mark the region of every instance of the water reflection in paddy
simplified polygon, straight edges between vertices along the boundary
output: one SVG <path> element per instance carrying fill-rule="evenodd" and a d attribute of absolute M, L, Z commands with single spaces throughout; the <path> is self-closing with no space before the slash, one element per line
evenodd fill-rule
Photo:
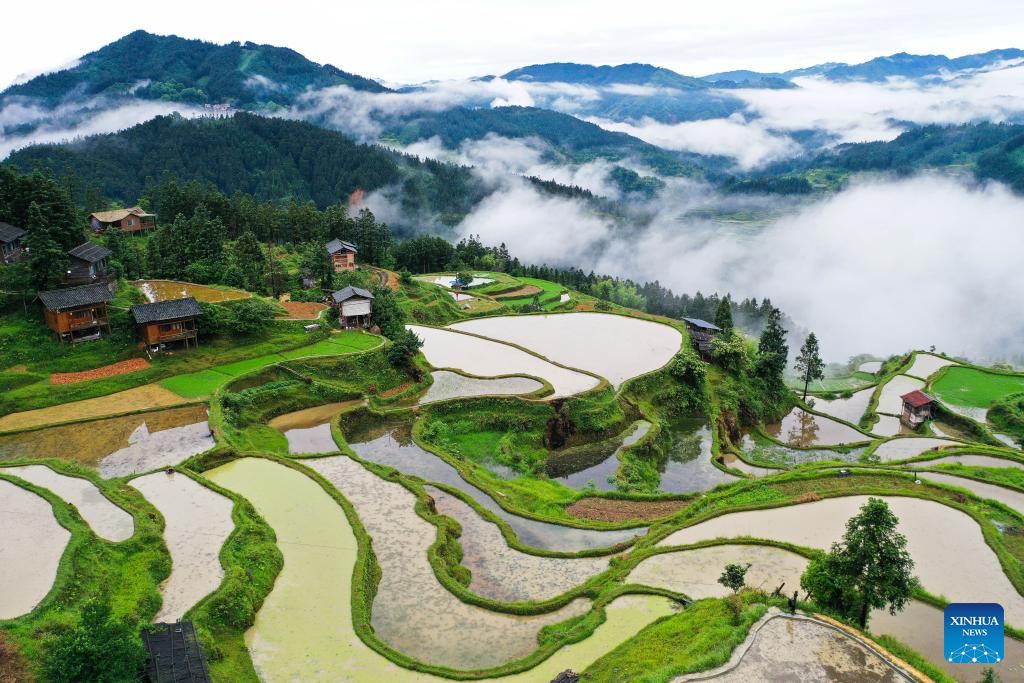
<path fill-rule="evenodd" d="M 866 410 L 874 391 L 874 386 L 854 393 L 848 398 L 827 399 L 815 397 L 807 401 L 815 410 L 855 424 L 859 422 Z"/>
<path fill-rule="evenodd" d="M 931 450 L 943 447 L 961 445 L 956 442 L 943 439 L 926 437 L 901 437 L 892 439 L 883 443 L 877 447 L 872 456 L 883 462 L 903 460 L 912 458 Z"/>
<path fill-rule="evenodd" d="M 415 513 L 415 495 L 400 484 L 383 480 L 347 455 L 303 459 L 303 464 L 319 473 L 350 501 L 371 539 L 381 573 L 371 613 L 371 621 L 375 634 L 397 650 L 427 663 L 459 669 L 489 668 L 524 657 L 538 647 L 537 634 L 542 627 L 582 614 L 590 608 L 589 600 L 577 599 L 557 611 L 534 616 L 519 616 L 495 612 L 463 602 L 441 584 L 429 562 L 429 548 L 436 541 L 437 528 Z"/>
<path fill-rule="evenodd" d="M 419 399 L 418 403 L 425 404 L 456 398 L 495 395 L 517 395 L 528 394 L 538 390 L 543 386 L 539 381 L 526 377 L 482 378 L 469 377 L 450 371 L 439 370 L 432 373 L 433 382 L 424 396 Z"/>
<path fill-rule="evenodd" d="M 331 453 L 339 450 L 331 432 L 331 419 L 345 408 L 356 405 L 359 401 L 349 401 L 324 404 L 278 416 L 269 421 L 268 426 L 282 432 L 287 440 L 290 453 Z"/>
<path fill-rule="evenodd" d="M 660 488 L 663 492 L 676 493 L 685 493 L 709 490 L 721 484 L 736 482 L 737 478 L 716 467 L 712 461 L 712 435 L 709 427 L 703 419 L 683 418 L 665 422 L 664 428 L 671 440 L 667 461 L 659 467 L 661 475 Z"/>
<path fill-rule="evenodd" d="M 795 406 L 780 422 L 764 425 L 765 432 L 771 436 L 790 445 L 804 447 L 819 445 L 833 445 L 862 442 L 871 438 L 846 425 L 837 421 L 810 413 Z"/>
<path fill-rule="evenodd" d="M 5 480 L 0 480 L 0 588 L 0 619 L 11 619 L 30 612 L 49 592 L 54 582 L 62 554 L 70 538 L 70 533 L 57 522 L 50 504 L 42 497 Z"/>
<path fill-rule="evenodd" d="M 620 464 L 619 455 L 623 449 L 635 444 L 649 432 L 651 426 L 649 422 L 641 420 L 634 424 L 631 431 L 618 444 L 610 449 L 606 443 L 577 447 L 571 455 L 563 454 L 552 456 L 548 462 L 548 476 L 574 489 L 582 489 L 590 485 L 599 490 L 617 490 L 616 473 Z M 596 464 L 584 467 L 578 471 L 561 474 L 560 470 L 571 469 L 574 464 L 593 462 L 595 458 L 600 460 Z"/>
<path fill-rule="evenodd" d="M 857 462 L 865 450 L 865 446 L 842 451 L 826 449 L 802 449 L 790 448 L 776 443 L 755 432 L 751 432 L 744 435 L 739 448 L 752 459 L 786 467 L 791 467 L 799 464 L 832 460 L 840 460 L 848 462 Z"/>
<path fill-rule="evenodd" d="M 351 420 L 342 425 L 350 448 L 363 459 L 385 465 L 432 482 L 443 483 L 463 491 L 510 525 L 520 541 L 527 546 L 558 551 L 572 551 L 609 547 L 647 532 L 645 528 L 604 531 L 581 529 L 538 521 L 509 513 L 488 494 L 463 479 L 456 469 L 439 457 L 419 447 L 411 437 L 411 421 Z"/>

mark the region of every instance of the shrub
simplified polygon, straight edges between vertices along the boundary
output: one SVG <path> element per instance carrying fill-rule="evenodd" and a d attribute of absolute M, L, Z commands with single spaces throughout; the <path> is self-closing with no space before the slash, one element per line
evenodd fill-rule
<path fill-rule="evenodd" d="M 145 661 L 144 647 L 134 627 L 128 621 L 113 618 L 109 603 L 98 601 L 91 601 L 84 606 L 79 624 L 56 637 L 43 649 L 42 668 L 46 680 L 56 683 L 87 681 L 99 683 L 111 683 L 138 680 Z"/>

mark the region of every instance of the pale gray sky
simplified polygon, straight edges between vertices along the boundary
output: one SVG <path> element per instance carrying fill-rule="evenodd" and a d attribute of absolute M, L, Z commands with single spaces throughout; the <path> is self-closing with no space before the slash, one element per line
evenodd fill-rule
<path fill-rule="evenodd" d="M 650 62 L 693 76 L 735 68 L 778 70 L 827 61 L 857 61 L 901 51 L 958 55 L 1001 47 L 1024 47 L 1024 5 L 1018 0 L 774 0 L 691 1 L 679 0 L 514 0 L 457 0 L 352 2 L 315 0 L 253 1 L 242 4 L 199 0 L 154 3 L 122 0 L 91 2 L 19 2 L 5 8 L 6 31 L 0 45 L 0 88 L 23 74 L 52 70 L 137 28 L 220 42 L 248 40 L 293 48 L 314 60 L 370 77 L 406 82 L 501 73 L 518 66 L 555 60 L 595 63 Z"/>

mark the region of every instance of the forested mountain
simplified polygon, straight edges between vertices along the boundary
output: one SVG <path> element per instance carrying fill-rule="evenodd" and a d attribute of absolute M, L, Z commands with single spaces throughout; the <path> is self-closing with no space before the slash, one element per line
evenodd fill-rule
<path fill-rule="evenodd" d="M 705 76 L 703 80 L 715 83 L 716 87 L 722 82 L 742 83 L 745 87 L 769 79 L 783 79 L 787 81 L 800 76 L 821 76 L 833 81 L 865 81 L 880 82 L 892 77 L 900 77 L 913 79 L 939 75 L 945 72 L 955 72 L 963 70 L 991 67 L 1002 61 L 1024 58 L 1024 50 L 1007 48 L 953 58 L 942 55 L 914 55 L 903 52 L 875 58 L 859 64 L 827 63 L 781 72 L 770 73 L 745 70 L 722 72 Z"/>
<path fill-rule="evenodd" d="M 766 171 L 766 175 L 802 174 L 806 175 L 818 170 L 827 169 L 848 173 L 871 171 L 908 175 L 929 168 L 961 168 L 970 170 L 980 180 L 999 180 L 1019 192 L 1024 192 L 1024 125 L 980 123 L 948 127 L 931 125 L 909 130 L 891 141 L 846 144 L 810 160 L 778 164 Z"/>
<path fill-rule="evenodd" d="M 286 106 L 306 89 L 345 85 L 357 90 L 382 92 L 387 89 L 372 80 L 343 71 L 333 66 L 316 64 L 293 50 L 274 46 L 235 42 L 223 45 L 171 36 L 155 35 L 139 30 L 81 58 L 77 64 L 65 70 L 39 76 L 0 93 L 0 100 L 15 97 L 32 97 L 53 105 L 73 94 L 77 98 L 101 95 L 134 97 L 200 104 L 215 103 L 247 108 Z"/>
<path fill-rule="evenodd" d="M 14 153 L 6 162 L 23 170 L 46 169 L 80 189 L 92 184 L 102 196 L 128 203 L 142 195 L 148 180 L 169 177 L 210 183 L 229 194 L 240 191 L 265 200 L 311 200 L 322 208 L 346 199 L 358 188 L 368 192 L 386 187 L 392 190 L 410 215 L 432 214 L 457 220 L 483 195 L 469 169 L 428 160 L 422 161 L 375 146 L 358 144 L 338 133 L 303 122 L 238 113 L 230 117 L 187 119 L 176 115 L 160 117 L 118 133 L 95 136 L 69 144 L 32 146 Z"/>
<path fill-rule="evenodd" d="M 440 112 L 422 113 L 388 129 L 386 136 L 402 144 L 437 137 L 448 148 L 457 148 L 463 141 L 479 139 L 491 134 L 512 138 L 538 138 L 548 143 L 553 151 L 564 155 L 563 162 L 585 162 L 599 157 L 615 161 L 631 157 L 643 162 L 662 175 L 679 176 L 704 176 L 706 171 L 725 168 L 730 162 L 724 158 L 665 150 L 624 133 L 612 132 L 572 116 L 534 107 L 507 106 L 503 107 L 472 109 L 458 107 Z"/>
<path fill-rule="evenodd" d="M 613 66 L 606 65 L 600 66 L 572 63 L 550 63 L 533 65 L 512 70 L 503 75 L 505 79 L 538 82 L 561 82 L 597 86 L 624 85 L 647 86 L 657 88 L 670 88 L 680 90 L 706 90 L 712 87 L 731 87 L 726 81 L 712 85 L 707 80 L 679 74 L 669 69 L 648 64 L 636 63 Z M 745 87 L 784 88 L 795 87 L 784 79 L 767 77 L 763 79 L 746 79 Z"/>

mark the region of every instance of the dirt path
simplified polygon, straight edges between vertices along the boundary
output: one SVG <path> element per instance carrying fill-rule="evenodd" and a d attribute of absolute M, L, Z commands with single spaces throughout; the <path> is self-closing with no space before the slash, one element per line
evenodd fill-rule
<path fill-rule="evenodd" d="M 66 373 L 53 373 L 50 378 L 51 384 L 58 385 L 71 384 L 96 379 L 109 377 L 146 369 L 150 367 L 149 362 L 141 357 L 115 363 L 90 370 Z"/>

